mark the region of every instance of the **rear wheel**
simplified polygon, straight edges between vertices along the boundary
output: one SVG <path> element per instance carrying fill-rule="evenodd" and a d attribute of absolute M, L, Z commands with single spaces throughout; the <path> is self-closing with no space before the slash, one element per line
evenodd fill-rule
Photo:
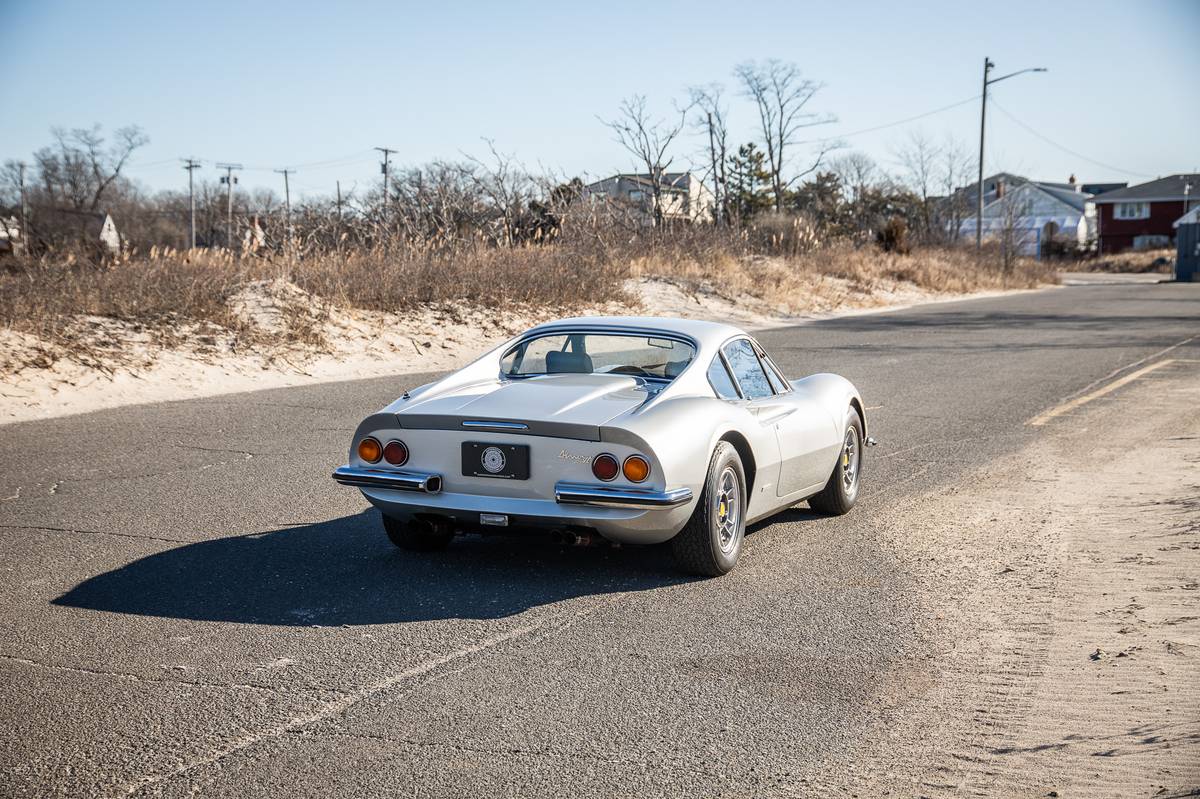
<path fill-rule="evenodd" d="M 708 471 L 704 488 L 693 514 L 686 525 L 672 540 L 672 547 L 677 564 L 683 571 L 704 576 L 720 576 L 730 571 L 737 563 L 744 537 L 747 499 L 743 466 L 735 448 L 723 440 L 716 446 Z"/>
<path fill-rule="evenodd" d="M 808 499 L 810 507 L 816 512 L 834 515 L 846 514 L 854 505 L 858 496 L 862 471 L 862 458 L 864 445 L 863 424 L 857 412 L 851 409 L 848 413 L 844 429 L 842 447 L 838 460 L 826 485 L 821 492 Z"/>
<path fill-rule="evenodd" d="M 435 525 L 423 520 L 416 520 L 405 522 L 383 515 L 383 525 L 388 537 L 395 546 L 408 551 L 437 551 L 445 548 L 454 537 L 454 530 L 448 525 Z"/>

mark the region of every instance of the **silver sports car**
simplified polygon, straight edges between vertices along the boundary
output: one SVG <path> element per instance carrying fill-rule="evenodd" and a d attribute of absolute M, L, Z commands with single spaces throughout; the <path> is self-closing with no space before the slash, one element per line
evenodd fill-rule
<path fill-rule="evenodd" d="M 702 575 L 724 575 L 738 562 L 746 525 L 806 500 L 812 509 L 828 514 L 845 514 L 858 498 L 867 430 L 863 402 L 852 383 L 834 374 L 819 374 L 789 381 L 762 348 L 742 330 L 725 324 L 660 318 L 598 317 L 568 319 L 534 327 L 439 381 L 412 390 L 359 424 L 350 447 L 350 461 L 332 474 L 337 483 L 356 487 L 381 511 L 387 536 L 400 548 L 422 550 L 442 548 L 459 532 L 486 532 L 493 528 L 547 529 L 576 542 L 596 536 L 618 543 L 649 544 L 670 541 L 681 568 Z"/>

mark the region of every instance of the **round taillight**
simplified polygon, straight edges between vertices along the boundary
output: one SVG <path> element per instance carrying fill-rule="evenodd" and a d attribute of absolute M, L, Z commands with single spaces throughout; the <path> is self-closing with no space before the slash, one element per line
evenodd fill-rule
<path fill-rule="evenodd" d="M 409 454 L 407 447 L 402 441 L 396 440 L 391 440 L 383 449 L 383 458 L 390 464 L 396 466 L 401 466 L 408 460 Z"/>
<path fill-rule="evenodd" d="M 359 458 L 369 463 L 375 463 L 379 461 L 382 455 L 383 449 L 380 444 L 376 439 L 370 437 L 366 437 L 359 442 L 357 450 Z"/>
<path fill-rule="evenodd" d="M 592 462 L 592 470 L 594 475 L 599 479 L 603 481 L 610 481 L 616 478 L 620 469 L 619 463 L 615 457 L 607 453 L 602 453 L 594 458 Z"/>
<path fill-rule="evenodd" d="M 626 479 L 632 482 L 637 483 L 645 481 L 648 477 L 650 473 L 650 466 L 647 460 L 643 457 L 639 455 L 633 455 L 626 458 L 623 465 L 623 473 Z"/>

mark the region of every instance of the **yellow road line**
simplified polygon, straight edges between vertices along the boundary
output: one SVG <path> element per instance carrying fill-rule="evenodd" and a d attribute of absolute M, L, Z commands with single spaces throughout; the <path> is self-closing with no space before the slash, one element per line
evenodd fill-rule
<path fill-rule="evenodd" d="M 1176 362 L 1175 359 L 1166 359 L 1151 364 L 1111 382 L 1089 393 L 1060 404 L 1040 414 L 1026 423 L 1031 426 L 1042 426 L 1053 419 L 1071 411 L 1091 401 L 1107 394 L 1159 368 Z"/>

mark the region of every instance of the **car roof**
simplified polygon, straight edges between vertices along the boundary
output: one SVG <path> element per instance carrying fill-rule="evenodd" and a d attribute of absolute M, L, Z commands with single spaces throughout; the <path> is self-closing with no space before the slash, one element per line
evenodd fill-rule
<path fill-rule="evenodd" d="M 551 332 L 562 328 L 591 326 L 607 328 L 624 328 L 641 331 L 649 329 L 682 335 L 693 339 L 703 346 L 718 346 L 731 337 L 746 334 L 742 329 L 728 324 L 707 321 L 666 317 L 636 316 L 588 316 L 568 318 L 542 324 L 530 329 L 527 333 Z"/>

